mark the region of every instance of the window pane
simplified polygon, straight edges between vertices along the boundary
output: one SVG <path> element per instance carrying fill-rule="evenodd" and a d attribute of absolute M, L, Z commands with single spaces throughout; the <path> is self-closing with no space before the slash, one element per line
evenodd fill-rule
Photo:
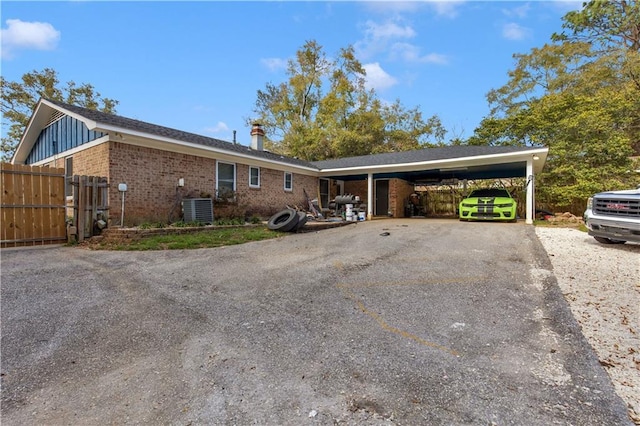
<path fill-rule="evenodd" d="M 260 178 L 259 173 L 260 169 L 256 167 L 250 167 L 250 186 L 254 186 L 256 187 L 260 186 Z"/>
<path fill-rule="evenodd" d="M 69 197 L 73 195 L 73 186 L 71 180 L 73 176 L 73 157 L 68 157 L 65 161 L 65 196 Z"/>
<path fill-rule="evenodd" d="M 218 162 L 217 165 L 217 185 L 216 183 L 217 195 L 218 197 L 225 198 L 233 197 L 234 191 L 236 190 L 235 179 L 235 164 L 224 163 Z"/>
<path fill-rule="evenodd" d="M 219 163 L 218 164 L 218 176 L 219 180 L 232 181 L 234 180 L 234 171 L 235 167 L 233 164 Z"/>
<path fill-rule="evenodd" d="M 287 190 L 291 190 L 292 188 L 292 177 L 293 179 L 292 173 L 288 172 L 285 172 L 284 179 L 285 177 L 284 188 Z"/>

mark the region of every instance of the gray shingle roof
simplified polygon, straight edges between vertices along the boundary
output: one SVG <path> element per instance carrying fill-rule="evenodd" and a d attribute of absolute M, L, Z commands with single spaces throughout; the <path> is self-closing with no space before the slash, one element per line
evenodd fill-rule
<path fill-rule="evenodd" d="M 311 163 L 320 169 L 330 169 L 360 167 L 383 165 L 401 164 L 471 157 L 506 153 L 521 152 L 533 149 L 540 149 L 536 147 L 496 146 L 443 146 L 410 151 L 377 154 L 320 161 Z"/>
<path fill-rule="evenodd" d="M 280 162 L 318 170 L 413 163 L 507 153 L 520 152 L 539 148 L 533 147 L 493 146 L 450 146 L 429 148 L 411 151 L 386 153 L 311 162 L 270 152 L 254 150 L 247 146 L 221 140 L 128 118 L 47 99 L 48 102 L 100 124 L 201 145 L 255 157 L 261 159 Z"/>
<path fill-rule="evenodd" d="M 290 164 L 292 165 L 316 169 L 317 167 L 309 162 L 295 158 L 265 151 L 260 151 L 254 150 L 247 146 L 238 144 L 166 127 L 107 113 L 47 99 L 47 101 L 71 112 L 101 124 L 153 135 L 225 150 L 235 153 L 247 155 L 262 159 Z"/>

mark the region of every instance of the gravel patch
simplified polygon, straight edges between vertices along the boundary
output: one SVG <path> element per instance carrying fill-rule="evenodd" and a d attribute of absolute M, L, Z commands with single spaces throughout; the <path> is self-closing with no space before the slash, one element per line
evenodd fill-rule
<path fill-rule="evenodd" d="M 536 233 L 548 254 L 559 286 L 585 336 L 595 351 L 600 362 L 607 371 L 618 394 L 627 404 L 629 415 L 635 424 L 640 424 L 640 335 L 640 244 L 608 245 L 601 244 L 584 232 L 571 228 L 536 227 Z"/>

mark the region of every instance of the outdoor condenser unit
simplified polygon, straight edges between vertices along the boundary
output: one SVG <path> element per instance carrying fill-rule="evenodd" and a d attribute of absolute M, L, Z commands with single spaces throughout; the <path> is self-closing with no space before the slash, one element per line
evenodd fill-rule
<path fill-rule="evenodd" d="M 214 219 L 213 212 L 213 201 L 209 198 L 196 198 L 192 199 L 183 199 L 183 206 L 184 222 L 200 222 L 206 224 L 212 224 Z"/>

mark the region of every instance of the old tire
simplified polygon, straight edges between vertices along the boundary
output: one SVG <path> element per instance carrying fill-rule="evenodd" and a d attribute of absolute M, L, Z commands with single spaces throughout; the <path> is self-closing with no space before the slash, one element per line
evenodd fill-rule
<path fill-rule="evenodd" d="M 267 223 L 267 227 L 271 230 L 286 232 L 290 231 L 295 228 L 298 223 L 299 219 L 298 212 L 292 209 L 287 209 L 279 212 L 272 216 Z"/>
<path fill-rule="evenodd" d="M 603 244 L 623 244 L 627 241 L 621 240 L 615 240 L 603 237 L 594 236 L 595 240 Z"/>
<path fill-rule="evenodd" d="M 298 222 L 296 226 L 295 227 L 295 231 L 297 231 L 303 228 L 306 223 L 308 219 L 306 213 L 302 212 L 298 212 Z"/>

